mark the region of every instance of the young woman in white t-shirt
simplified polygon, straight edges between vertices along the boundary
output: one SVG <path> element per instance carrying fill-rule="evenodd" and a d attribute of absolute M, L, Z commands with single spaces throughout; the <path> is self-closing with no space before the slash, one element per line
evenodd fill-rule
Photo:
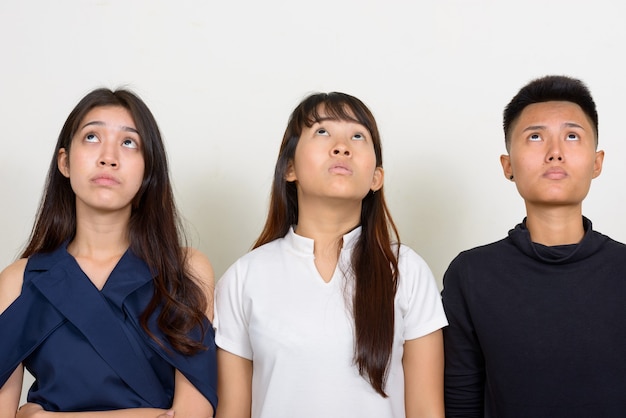
<path fill-rule="evenodd" d="M 358 98 L 342 93 L 319 93 L 305 98 L 292 113 L 279 152 L 266 224 L 252 251 L 238 260 L 218 282 L 216 293 L 216 342 L 218 346 L 218 417 L 299 417 L 443 417 L 443 352 L 441 328 L 447 324 L 433 276 L 425 262 L 409 248 L 399 244 L 398 234 L 385 202 L 383 191 L 384 176 L 379 132 L 373 114 Z"/>

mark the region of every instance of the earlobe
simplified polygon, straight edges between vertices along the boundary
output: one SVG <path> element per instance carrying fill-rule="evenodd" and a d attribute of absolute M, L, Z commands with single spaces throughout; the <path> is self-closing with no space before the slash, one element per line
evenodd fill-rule
<path fill-rule="evenodd" d="M 503 173 L 504 175 L 507 179 L 512 181 L 514 178 L 513 170 L 511 164 L 510 159 L 510 155 L 500 155 L 500 161 L 503 169 Z"/>
<path fill-rule="evenodd" d="M 68 154 L 65 149 L 66 148 L 61 148 L 58 153 L 57 158 L 57 166 L 62 175 L 66 177 L 67 178 L 69 178 L 69 165 Z"/>
<path fill-rule="evenodd" d="M 371 188 L 371 190 L 375 192 L 379 190 L 383 187 L 384 181 L 384 171 L 382 167 L 376 167 L 373 177 Z"/>

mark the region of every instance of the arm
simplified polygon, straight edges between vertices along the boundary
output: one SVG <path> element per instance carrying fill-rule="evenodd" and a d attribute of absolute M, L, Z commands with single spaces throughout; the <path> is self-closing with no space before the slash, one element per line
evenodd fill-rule
<path fill-rule="evenodd" d="M 0 389 L 0 418 L 15 418 L 16 413 L 20 400 L 21 391 L 23 382 L 23 367 L 21 364 L 13 373 L 4 385 Z"/>
<path fill-rule="evenodd" d="M 206 314 L 209 320 L 213 322 L 214 306 L 214 297 L 215 283 L 214 272 L 211 263 L 205 255 L 199 251 L 192 248 L 187 248 L 187 267 L 190 273 L 204 291 L 207 299 L 207 309 Z"/>
<path fill-rule="evenodd" d="M 445 360 L 444 383 L 444 391 L 446 414 L 447 418 L 462 417 L 483 417 L 484 410 L 485 373 L 484 357 L 474 327 L 463 286 L 462 262 L 455 260 L 444 275 L 444 288 L 442 294 L 443 305 L 450 325 L 443 330 Z"/>
<path fill-rule="evenodd" d="M 212 417 L 214 414 L 213 406 L 182 373 L 177 370 L 175 378 L 175 393 L 172 408 L 177 418 L 184 417 Z M 192 248 L 187 248 L 187 263 L 189 271 L 193 277 L 197 280 L 200 286 L 205 292 L 207 300 L 207 307 L 206 314 L 209 320 L 213 321 L 214 305 L 214 272 L 211 264 L 208 258 L 201 252 Z"/>
<path fill-rule="evenodd" d="M 20 259 L 9 266 L 0 273 L 0 313 L 4 312 L 20 295 L 26 263 L 27 259 Z M 19 405 L 23 380 L 23 366 L 19 365 L 9 378 L 0 389 L 0 418 L 14 418 Z"/>
<path fill-rule="evenodd" d="M 168 411 L 166 410 L 151 408 L 133 408 L 108 411 L 88 412 L 52 412 L 44 411 L 38 404 L 28 403 L 20 408 L 17 414 L 7 415 L 7 417 L 24 418 L 43 418 L 47 417 L 54 418 L 155 418 L 159 416 L 164 416 Z M 173 411 L 176 418 L 189 417 L 193 417 L 204 418 L 213 416 L 213 408 L 206 398 L 178 371 L 176 371 L 175 382 L 175 393 L 172 407 L 170 411 Z"/>
<path fill-rule="evenodd" d="M 443 339 L 441 329 L 424 336 L 404 342 L 403 366 L 405 382 L 405 406 L 407 418 L 435 417 L 444 418 L 443 381 L 444 358 L 443 349 Z"/>
<path fill-rule="evenodd" d="M 70 418 L 156 418 L 166 413 L 166 410 L 147 408 L 140 408 L 106 411 L 82 412 L 49 412 L 44 410 L 40 405 L 33 403 L 27 403 L 20 408 L 14 418 Z"/>
<path fill-rule="evenodd" d="M 173 414 L 176 418 L 195 417 L 201 418 L 212 417 L 214 413 L 212 405 L 191 383 L 180 371 L 176 370 L 174 395 L 172 407 L 168 410 L 152 408 L 131 408 L 108 411 L 90 412 L 46 412 L 39 405 L 30 403 L 23 406 L 15 418 L 37 418 L 47 416 L 54 418 L 144 418 L 152 418 L 169 416 Z M 187 249 L 187 265 L 190 273 L 205 292 L 207 299 L 207 316 L 213 317 L 213 271 L 209 260 L 201 253 L 193 249 Z"/>
<path fill-rule="evenodd" d="M 217 353 L 218 365 L 218 389 L 219 407 L 217 413 L 216 418 L 242 418 L 251 416 L 251 410 L 252 396 L 251 392 L 252 380 L 252 361 L 238 356 L 219 348 Z"/>
<path fill-rule="evenodd" d="M 177 418 L 186 417 L 212 417 L 214 413 L 213 407 L 209 401 L 204 397 L 182 373 L 177 370 L 175 378 L 175 390 L 172 408 Z M 198 282 L 200 286 L 205 292 L 207 300 L 207 309 L 206 314 L 211 322 L 213 318 L 214 272 L 211 264 L 207 257 L 199 251 L 192 248 L 187 248 L 187 263 L 189 271 Z"/>
<path fill-rule="evenodd" d="M 173 404 L 171 410 L 174 411 L 176 418 L 188 417 L 192 418 L 210 417 L 214 417 L 214 411 L 212 406 L 208 400 L 194 387 L 184 375 L 177 370 L 175 378 L 175 391 Z"/>

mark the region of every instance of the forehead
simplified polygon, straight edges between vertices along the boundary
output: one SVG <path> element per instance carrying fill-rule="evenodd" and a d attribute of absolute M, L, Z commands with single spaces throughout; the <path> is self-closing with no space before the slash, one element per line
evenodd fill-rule
<path fill-rule="evenodd" d="M 327 103 L 324 102 L 319 104 L 308 113 L 307 118 L 309 123 L 313 124 L 313 123 L 327 120 L 346 121 L 362 124 L 359 120 L 353 109 L 346 103 L 335 103 L 331 102 Z"/>
<path fill-rule="evenodd" d="M 327 109 L 324 104 L 320 104 L 316 110 L 309 116 L 308 121 L 310 123 L 309 128 L 315 127 L 317 125 L 327 123 L 341 123 L 351 125 L 355 125 L 365 129 L 368 133 L 369 130 L 365 123 L 361 122 L 350 108 L 345 104 L 340 110 L 331 108 Z M 304 127 L 306 130 L 307 126 Z"/>
<path fill-rule="evenodd" d="M 585 128 L 592 129 L 592 122 L 580 106 L 575 103 L 566 101 L 547 101 L 549 102 L 534 103 L 525 107 L 520 114 L 514 126 L 513 132 L 526 129 L 529 126 L 545 126 L 557 124 L 558 125 L 569 122 L 577 123 Z"/>
<path fill-rule="evenodd" d="M 78 128 L 80 129 L 90 122 L 102 122 L 106 125 L 110 125 L 118 127 L 128 127 L 135 128 L 135 125 L 133 117 L 127 109 L 121 106 L 99 106 L 91 109 L 87 112 L 80 122 Z"/>

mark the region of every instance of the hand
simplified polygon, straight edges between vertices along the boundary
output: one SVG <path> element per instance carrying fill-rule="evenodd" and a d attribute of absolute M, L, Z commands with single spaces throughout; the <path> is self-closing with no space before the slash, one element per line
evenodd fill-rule
<path fill-rule="evenodd" d="M 42 407 L 38 404 L 34 403 L 26 403 L 19 408 L 16 414 L 16 418 L 34 418 L 38 416 L 38 414 L 44 411 Z"/>

